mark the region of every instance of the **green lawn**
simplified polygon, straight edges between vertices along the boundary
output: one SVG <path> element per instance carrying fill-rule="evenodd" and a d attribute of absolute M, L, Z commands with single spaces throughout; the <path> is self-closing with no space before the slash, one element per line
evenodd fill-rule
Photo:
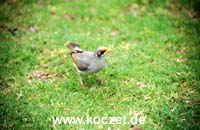
<path fill-rule="evenodd" d="M 105 130 L 109 128 L 113 130 L 127 130 L 132 127 L 137 126 L 146 130 L 178 130 L 182 129 L 187 130 L 200 130 L 200 38 L 199 1 L 181 0 L 177 1 L 171 0 L 109 0 L 105 1 L 101 0 L 58 0 L 52 1 L 48 0 L 44 1 L 40 0 L 27 1 L 23 0 L 5 0 L 0 2 L 0 96 L 0 101 L 1 129 L 7 129 L 26 130 L 33 129 L 38 130 L 53 129 L 80 130 L 81 128 L 87 130 Z M 94 50 L 99 46 L 106 46 L 112 48 L 113 52 L 106 56 L 107 68 L 104 70 L 97 74 L 104 82 L 102 86 L 96 83 L 94 76 L 84 77 L 84 80 L 89 87 L 85 90 L 79 85 L 78 76 L 70 58 L 69 51 L 65 45 L 68 42 L 76 42 L 81 44 L 82 49 L 90 50 Z M 65 124 L 57 125 L 53 125 L 52 117 L 86 117 L 87 112 L 92 117 L 98 116 L 103 117 L 125 116 L 130 118 L 136 114 L 146 117 L 146 123 L 139 125 L 123 124 L 111 125 L 107 124 L 75 125 Z"/>

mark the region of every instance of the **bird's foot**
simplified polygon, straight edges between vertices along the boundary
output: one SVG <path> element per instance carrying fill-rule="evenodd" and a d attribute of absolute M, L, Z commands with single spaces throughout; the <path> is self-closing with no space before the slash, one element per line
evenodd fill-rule
<path fill-rule="evenodd" d="M 96 78 L 96 82 L 101 85 L 103 85 L 105 83 L 97 77 Z"/>
<path fill-rule="evenodd" d="M 79 74 L 79 79 L 80 85 L 81 85 L 83 89 L 87 89 L 88 88 L 85 84 L 84 86 L 82 78 Z"/>
<path fill-rule="evenodd" d="M 88 86 L 86 85 L 82 85 L 83 90 L 84 89 L 88 89 Z"/>

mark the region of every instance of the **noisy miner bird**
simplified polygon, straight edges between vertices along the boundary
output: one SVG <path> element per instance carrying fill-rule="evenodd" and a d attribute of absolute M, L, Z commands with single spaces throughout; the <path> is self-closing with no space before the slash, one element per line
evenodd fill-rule
<path fill-rule="evenodd" d="M 92 52 L 93 51 L 85 51 L 81 49 L 80 50 L 80 45 L 76 43 L 70 43 L 66 45 L 70 50 L 70 54 L 73 61 L 73 63 L 75 67 L 76 68 L 79 75 L 79 79 L 81 86 L 85 87 L 82 80 L 81 75 L 87 75 L 96 73 L 103 69 L 105 66 L 104 56 L 109 52 L 113 50 L 110 49 L 102 46 L 97 48 L 96 51 Z M 96 76 L 98 81 L 100 81 L 100 79 L 95 75 Z"/>

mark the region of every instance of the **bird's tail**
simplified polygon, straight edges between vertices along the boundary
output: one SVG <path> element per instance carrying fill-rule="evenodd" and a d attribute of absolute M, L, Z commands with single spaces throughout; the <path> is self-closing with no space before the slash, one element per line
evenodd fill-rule
<path fill-rule="evenodd" d="M 76 48 L 80 48 L 80 45 L 76 43 L 69 43 L 66 45 L 70 50 L 74 50 Z"/>
<path fill-rule="evenodd" d="M 81 48 L 80 50 L 80 45 L 76 43 L 68 43 L 66 46 L 71 50 L 71 54 L 73 52 L 82 52 Z"/>

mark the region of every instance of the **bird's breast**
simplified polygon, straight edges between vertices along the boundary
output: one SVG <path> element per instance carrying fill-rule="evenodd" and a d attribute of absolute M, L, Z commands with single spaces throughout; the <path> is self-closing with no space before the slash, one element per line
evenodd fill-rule
<path fill-rule="evenodd" d="M 91 63 L 91 64 L 88 71 L 90 72 L 88 73 L 92 73 L 90 74 L 95 73 L 101 70 L 105 67 L 105 64 L 103 59 L 99 59 L 101 60 L 96 60 L 92 62 Z"/>

